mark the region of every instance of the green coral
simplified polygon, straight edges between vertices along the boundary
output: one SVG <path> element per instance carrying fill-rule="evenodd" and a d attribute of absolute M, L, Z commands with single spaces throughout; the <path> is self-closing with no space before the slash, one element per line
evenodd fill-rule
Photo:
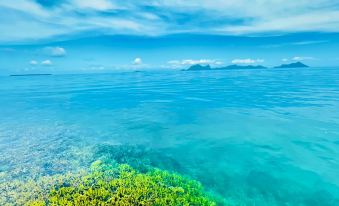
<path fill-rule="evenodd" d="M 198 182 L 190 180 L 179 175 L 156 169 L 145 174 L 138 172 L 131 167 L 125 164 L 119 165 L 117 169 L 108 165 L 102 164 L 99 162 L 95 162 L 91 173 L 81 179 L 81 183 L 77 185 L 63 186 L 52 191 L 48 200 L 48 204 L 55 205 L 200 205 L 214 205 L 216 204 L 204 195 L 202 187 Z"/>
<path fill-rule="evenodd" d="M 32 182 L 27 182 L 30 186 L 34 186 L 34 193 L 39 195 L 33 195 L 31 200 L 25 199 L 27 205 L 31 206 L 58 205 L 76 206 L 103 205 L 121 205 L 130 206 L 139 205 L 148 206 L 155 205 L 160 206 L 164 205 L 184 206 L 188 205 L 205 206 L 213 206 L 217 204 L 207 195 L 206 195 L 201 184 L 198 182 L 174 173 L 157 169 L 153 169 L 146 173 L 142 173 L 125 164 L 105 164 L 100 161 L 97 161 L 92 164 L 90 171 L 85 175 L 67 175 L 67 178 L 52 178 L 53 184 L 46 180 L 42 181 L 49 184 L 44 186 L 43 190 L 39 192 L 39 187 Z M 25 190 L 24 194 L 29 191 Z M 28 185 L 24 184 L 27 188 Z"/>

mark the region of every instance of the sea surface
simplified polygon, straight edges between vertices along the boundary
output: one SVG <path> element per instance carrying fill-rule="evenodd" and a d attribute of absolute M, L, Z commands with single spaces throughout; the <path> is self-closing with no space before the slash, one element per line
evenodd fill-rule
<path fill-rule="evenodd" d="M 99 158 L 112 158 L 119 162 L 125 162 L 136 165 L 142 162 L 163 169 L 176 172 L 200 181 L 208 191 L 225 200 L 231 205 L 251 205 L 255 206 L 276 205 L 327 205 L 339 206 L 339 68 L 308 68 L 304 69 L 270 69 L 190 72 L 177 71 L 121 72 L 106 74 L 93 74 L 34 76 L 0 76 L 0 182 L 9 181 L 47 175 L 60 174 L 84 168 Z"/>

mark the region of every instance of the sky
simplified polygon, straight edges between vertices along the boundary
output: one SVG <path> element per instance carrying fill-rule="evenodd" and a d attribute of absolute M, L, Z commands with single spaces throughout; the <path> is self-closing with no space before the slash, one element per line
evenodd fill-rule
<path fill-rule="evenodd" d="M 301 61 L 314 67 L 339 65 L 339 0 L 333 0 L 179 0 L 123 0 L 93 0 L 89 1 L 79 0 L 0 0 L 0 74 L 16 73 L 53 72 L 53 73 L 100 72 L 120 70 L 165 69 L 182 69 L 194 64 L 210 64 L 213 68 L 231 64 L 276 66 L 281 64 Z"/>

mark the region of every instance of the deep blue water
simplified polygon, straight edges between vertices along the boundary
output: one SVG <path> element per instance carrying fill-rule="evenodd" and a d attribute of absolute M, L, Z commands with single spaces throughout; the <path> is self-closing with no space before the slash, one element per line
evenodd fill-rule
<path fill-rule="evenodd" d="M 339 205 L 339 68 L 313 68 L 309 69 L 275 69 L 189 72 L 176 71 L 150 72 L 130 72 L 106 74 L 61 75 L 18 77 L 0 76 L 0 177 L 4 181 L 42 175 L 62 173 L 84 167 L 101 154 L 114 156 L 116 145 L 129 147 L 124 154 L 139 158 L 132 150 L 136 147 L 140 150 L 145 150 L 152 165 L 166 169 L 175 171 L 201 181 L 208 190 L 226 199 L 233 205 Z"/>

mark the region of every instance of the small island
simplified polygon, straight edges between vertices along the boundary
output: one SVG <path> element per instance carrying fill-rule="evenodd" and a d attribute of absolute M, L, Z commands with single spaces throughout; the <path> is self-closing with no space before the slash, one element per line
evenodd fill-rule
<path fill-rule="evenodd" d="M 188 68 L 189 69 L 184 69 L 184 71 L 199 71 L 206 70 L 210 70 L 213 69 L 209 66 L 211 65 L 202 66 L 204 65 L 197 64 L 195 65 L 193 65 Z"/>
<path fill-rule="evenodd" d="M 296 63 L 284 64 L 281 65 L 279 66 L 273 68 L 308 68 L 309 66 L 304 64 L 301 62 L 294 62 Z"/>

